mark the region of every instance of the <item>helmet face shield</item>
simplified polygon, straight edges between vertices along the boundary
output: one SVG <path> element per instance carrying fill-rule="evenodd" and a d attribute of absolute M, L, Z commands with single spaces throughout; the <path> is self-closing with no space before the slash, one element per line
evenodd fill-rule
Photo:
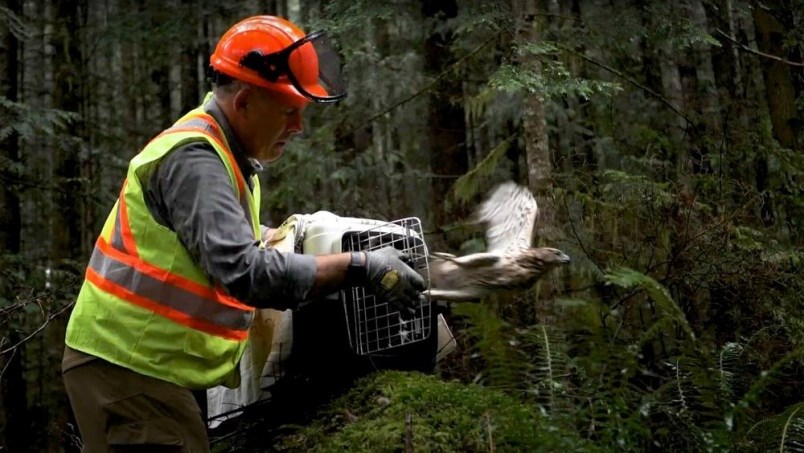
<path fill-rule="evenodd" d="M 281 82 L 289 82 L 304 97 L 314 102 L 323 103 L 334 102 L 343 99 L 346 95 L 346 85 L 341 74 L 340 60 L 338 54 L 331 45 L 323 31 L 318 31 L 305 36 L 284 49 L 267 55 L 257 50 L 249 52 L 243 56 L 239 63 L 243 67 L 251 69 L 258 73 L 260 77 L 272 83 Z"/>

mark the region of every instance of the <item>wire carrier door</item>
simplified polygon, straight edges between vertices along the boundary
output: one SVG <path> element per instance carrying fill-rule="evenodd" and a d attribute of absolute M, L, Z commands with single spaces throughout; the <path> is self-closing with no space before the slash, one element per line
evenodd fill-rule
<path fill-rule="evenodd" d="M 432 308 L 429 298 L 422 296 L 414 315 L 410 320 L 403 319 L 394 307 L 380 300 L 361 286 L 341 291 L 340 298 L 343 304 L 350 346 L 357 355 L 367 355 L 383 352 L 393 353 L 393 349 L 425 340 L 432 334 Z M 410 258 L 409 265 L 422 275 L 429 289 L 429 277 L 428 252 L 423 236 L 420 219 L 412 217 L 386 222 L 367 219 L 357 219 L 334 216 L 324 224 L 311 225 L 306 236 L 315 235 L 313 240 L 305 239 L 305 253 L 324 253 L 356 251 L 370 251 L 391 246 L 401 251 Z M 315 251 L 309 248 L 328 249 Z M 339 244 L 327 243 L 340 240 Z"/>

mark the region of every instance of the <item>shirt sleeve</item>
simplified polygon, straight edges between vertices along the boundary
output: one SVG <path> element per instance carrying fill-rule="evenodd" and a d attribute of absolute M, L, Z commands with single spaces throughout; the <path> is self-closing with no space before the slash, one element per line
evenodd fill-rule
<path fill-rule="evenodd" d="M 225 166 L 210 144 L 201 142 L 181 146 L 164 158 L 149 179 L 146 195 L 152 212 L 159 222 L 176 232 L 178 238 L 212 281 L 221 284 L 232 296 L 249 305 L 257 307 L 282 309 L 293 308 L 307 297 L 314 283 L 316 272 L 315 258 L 310 255 L 283 253 L 271 248 L 260 248 L 249 222 L 235 194 Z"/>

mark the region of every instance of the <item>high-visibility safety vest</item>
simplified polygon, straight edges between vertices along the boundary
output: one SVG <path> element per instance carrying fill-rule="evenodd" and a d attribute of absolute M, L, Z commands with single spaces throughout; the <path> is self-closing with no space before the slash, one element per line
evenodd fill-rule
<path fill-rule="evenodd" d="M 172 231 L 155 220 L 146 206 L 142 182 L 147 180 L 158 162 L 172 150 L 184 144 L 205 140 L 212 146 L 224 163 L 240 205 L 230 207 L 242 211 L 253 227 L 255 240 L 261 238 L 258 216 L 259 184 L 256 174 L 252 177 L 253 191 L 248 186 L 217 122 L 200 107 L 186 115 L 150 142 L 130 163 L 121 193 L 105 223 L 88 265 L 85 278 L 67 327 L 66 345 L 140 373 L 193 389 L 209 388 L 219 384 L 235 387 L 239 384 L 238 364 L 245 347 L 255 309 L 226 294 L 222 288 L 212 283 Z"/>

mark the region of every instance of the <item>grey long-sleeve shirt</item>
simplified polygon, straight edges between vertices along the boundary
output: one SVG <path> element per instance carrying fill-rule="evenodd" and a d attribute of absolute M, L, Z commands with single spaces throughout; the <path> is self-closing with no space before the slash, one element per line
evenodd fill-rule
<path fill-rule="evenodd" d="M 270 248 L 261 249 L 254 238 L 251 227 L 234 193 L 224 165 L 213 148 L 206 142 L 184 144 L 163 158 L 145 185 L 146 203 L 157 221 L 176 232 L 179 239 L 201 266 L 212 281 L 219 283 L 233 296 L 245 303 L 260 308 L 291 309 L 307 297 L 315 279 L 316 269 L 314 256 L 291 253 L 282 253 Z M 261 166 L 246 157 L 225 117 L 212 98 L 203 107 L 220 124 L 240 168 L 247 181 Z"/>

